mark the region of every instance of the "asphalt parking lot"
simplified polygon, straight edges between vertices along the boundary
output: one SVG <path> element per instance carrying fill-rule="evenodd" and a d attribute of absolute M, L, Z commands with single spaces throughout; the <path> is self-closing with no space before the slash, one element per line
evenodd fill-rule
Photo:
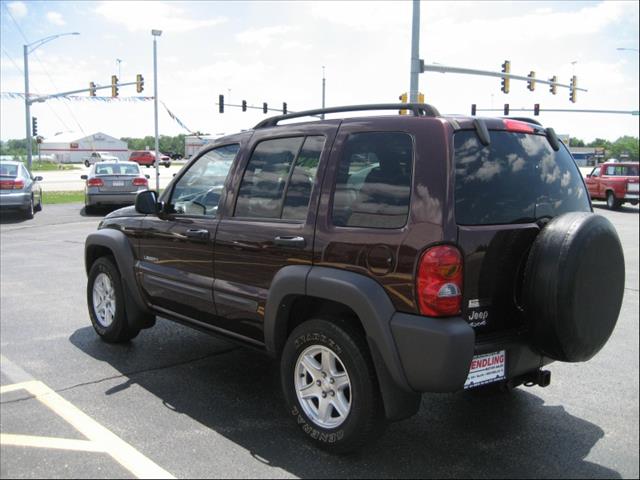
<path fill-rule="evenodd" d="M 66 477 L 97 478 L 156 477 L 272 478 L 309 477 L 350 478 L 371 477 L 638 478 L 639 384 L 639 286 L 638 207 L 625 206 L 620 212 L 608 212 L 601 201 L 594 211 L 611 219 L 620 234 L 626 257 L 626 291 L 618 325 L 606 347 L 586 364 L 551 364 L 552 382 L 548 388 L 520 388 L 508 395 L 473 395 L 469 393 L 425 395 L 418 416 L 389 426 L 385 434 L 367 450 L 351 456 L 332 456 L 307 445 L 285 412 L 276 363 L 265 356 L 161 319 L 125 346 L 102 343 L 93 332 L 86 308 L 83 250 L 85 235 L 95 230 L 101 216 L 85 216 L 80 204 L 48 205 L 29 222 L 7 214 L 0 219 L 0 360 L 1 410 L 0 478 Z"/>

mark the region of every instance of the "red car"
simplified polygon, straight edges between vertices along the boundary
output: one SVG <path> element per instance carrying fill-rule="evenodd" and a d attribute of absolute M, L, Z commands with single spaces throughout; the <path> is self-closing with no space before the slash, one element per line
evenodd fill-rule
<path fill-rule="evenodd" d="M 639 167 L 638 163 L 606 163 L 596 166 L 586 177 L 586 183 L 591 199 L 606 200 L 608 208 L 612 210 L 617 209 L 624 203 L 628 202 L 633 205 L 637 205 L 639 200 Z"/>
<path fill-rule="evenodd" d="M 155 165 L 155 160 L 156 156 L 155 151 L 134 151 L 130 154 L 129 161 L 138 163 L 139 165 L 149 167 Z M 168 168 L 171 164 L 171 159 L 166 155 L 160 153 L 159 160 L 160 164 L 161 164 Z"/>

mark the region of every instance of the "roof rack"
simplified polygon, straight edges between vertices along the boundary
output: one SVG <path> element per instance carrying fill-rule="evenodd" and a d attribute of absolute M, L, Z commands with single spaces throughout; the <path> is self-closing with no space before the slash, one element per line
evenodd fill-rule
<path fill-rule="evenodd" d="M 436 117 L 440 115 L 437 109 L 431 105 L 420 103 L 397 103 L 392 104 L 370 104 L 334 107 L 310 110 L 303 111 L 289 114 L 276 116 L 265 119 L 256 125 L 255 129 L 277 126 L 280 121 L 296 118 L 332 113 L 374 110 L 408 110 L 412 111 L 414 116 L 425 116 Z"/>

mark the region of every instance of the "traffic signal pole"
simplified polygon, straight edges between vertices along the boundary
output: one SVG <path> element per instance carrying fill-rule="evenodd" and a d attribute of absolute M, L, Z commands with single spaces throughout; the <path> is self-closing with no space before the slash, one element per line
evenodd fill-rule
<path fill-rule="evenodd" d="M 414 103 L 418 103 L 419 79 L 419 75 L 421 72 L 421 62 L 419 56 L 420 5 L 420 0 L 413 0 L 412 36 L 411 55 L 410 80 L 409 102 Z"/>

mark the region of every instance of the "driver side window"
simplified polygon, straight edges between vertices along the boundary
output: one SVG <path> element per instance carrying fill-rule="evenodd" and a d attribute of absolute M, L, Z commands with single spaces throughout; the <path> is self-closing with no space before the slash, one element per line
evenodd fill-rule
<path fill-rule="evenodd" d="M 175 185 L 170 200 L 173 210 L 176 214 L 216 216 L 219 202 L 226 178 L 239 149 L 238 143 L 219 147 L 204 154 L 185 172 Z"/>

